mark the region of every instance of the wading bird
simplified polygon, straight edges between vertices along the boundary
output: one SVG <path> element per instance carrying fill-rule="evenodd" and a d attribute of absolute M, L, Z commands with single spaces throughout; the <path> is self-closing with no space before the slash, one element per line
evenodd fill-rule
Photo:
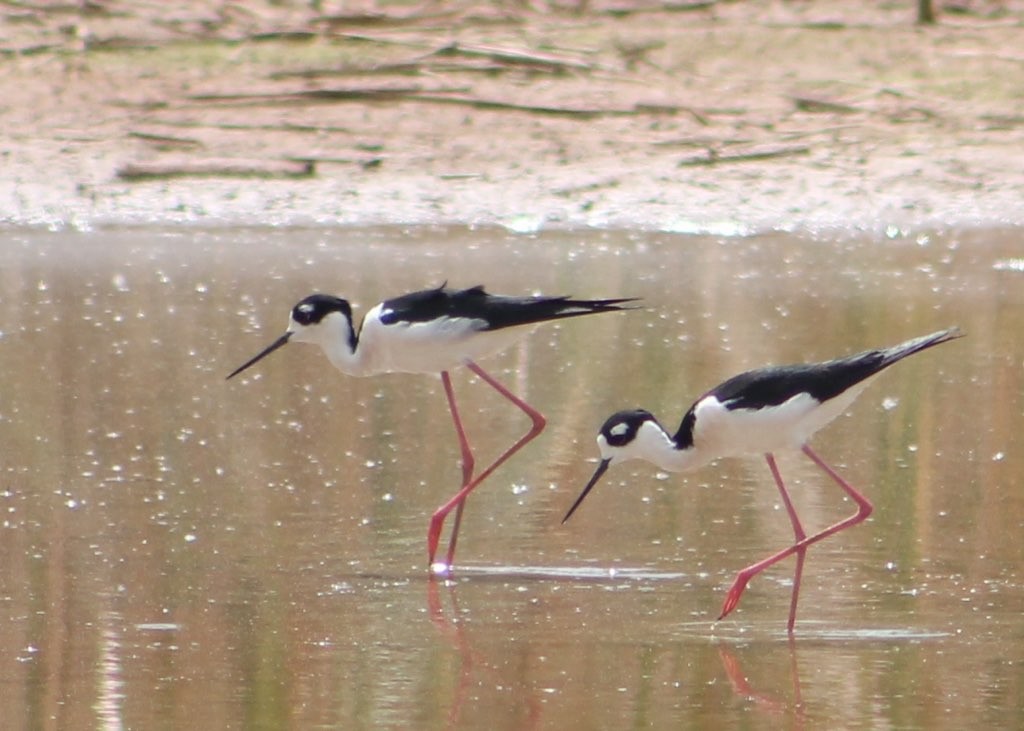
<path fill-rule="evenodd" d="M 602 458 L 596 471 L 564 518 L 565 523 L 612 464 L 639 458 L 670 472 L 691 471 L 720 458 L 764 454 L 794 530 L 794 545 L 741 570 L 727 595 L 719 619 L 728 615 L 736 606 L 750 578 L 795 552 L 797 559 L 787 631 L 793 632 L 805 553 L 808 546 L 865 520 L 873 509 L 869 500 L 838 475 L 807 443 L 810 437 L 846 410 L 878 373 L 909 355 L 962 336 L 956 327 L 879 350 L 872 350 L 826 362 L 759 368 L 733 377 L 704 394 L 687 411 L 677 432 L 671 436 L 650 412 L 641 409 L 621 411 L 607 419 L 596 438 Z M 829 475 L 858 506 L 856 513 L 811 536 L 806 535 L 778 469 L 773 454 L 782 449 L 798 449 Z"/>
<path fill-rule="evenodd" d="M 442 287 L 414 292 L 381 302 L 370 310 L 356 329 L 349 301 L 321 293 L 307 296 L 292 308 L 286 333 L 226 377 L 232 378 L 290 341 L 318 344 L 333 365 L 350 376 L 366 376 L 391 372 L 440 373 L 461 451 L 462 485 L 456 494 L 433 513 L 428 532 L 428 556 L 431 569 L 442 574 L 452 567 L 465 498 L 489 475 L 542 431 L 546 423 L 541 413 L 519 398 L 479 366 L 475 360 L 505 349 L 543 322 L 631 308 L 621 306 L 635 298 L 579 300 L 564 296 L 504 296 L 487 293 L 482 286 L 459 290 Z M 464 365 L 527 415 L 533 424 L 528 432 L 498 457 L 491 465 L 474 477 L 475 462 L 455 400 L 448 370 Z M 434 562 L 444 521 L 453 508 L 456 512 L 444 565 Z"/>

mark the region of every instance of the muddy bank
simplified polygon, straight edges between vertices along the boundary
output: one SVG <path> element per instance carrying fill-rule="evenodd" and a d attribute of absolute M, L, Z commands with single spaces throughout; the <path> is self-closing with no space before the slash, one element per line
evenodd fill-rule
<path fill-rule="evenodd" d="M 933 27 L 916 27 L 909 4 L 866 9 L 855 3 L 707 2 L 691 6 L 593 3 L 576 10 L 551 5 L 367 6 L 357 13 L 255 4 L 243 11 L 184 4 L 170 12 L 129 2 L 77 11 L 5 9 L 0 124 L 5 131 L 0 219 L 10 225 L 69 227 L 150 223 L 342 225 L 456 223 L 503 226 L 516 230 L 585 226 L 741 233 L 769 228 L 974 226 L 1024 224 L 1024 169 L 1019 162 L 1024 143 L 1024 58 L 1019 49 L 1024 3 L 968 4 Z"/>

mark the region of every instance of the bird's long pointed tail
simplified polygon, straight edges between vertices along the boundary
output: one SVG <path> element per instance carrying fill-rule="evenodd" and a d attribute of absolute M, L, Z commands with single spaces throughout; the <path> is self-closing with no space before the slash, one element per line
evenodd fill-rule
<path fill-rule="evenodd" d="M 883 356 L 882 369 L 889 366 L 908 356 L 939 344 L 962 337 L 964 333 L 956 326 L 948 329 L 912 339 L 898 345 L 883 350 Z"/>

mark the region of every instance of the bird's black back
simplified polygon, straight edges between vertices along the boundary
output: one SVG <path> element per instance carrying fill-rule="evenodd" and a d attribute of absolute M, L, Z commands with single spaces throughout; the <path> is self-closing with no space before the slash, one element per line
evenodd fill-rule
<path fill-rule="evenodd" d="M 625 309 L 619 305 L 634 300 L 630 298 L 597 300 L 574 300 L 568 297 L 517 297 L 488 294 L 481 285 L 459 291 L 443 286 L 411 293 L 382 302 L 381 320 L 384 324 L 425 322 L 446 317 L 478 320 L 486 324 L 480 329 L 493 330 L 588 314 Z"/>

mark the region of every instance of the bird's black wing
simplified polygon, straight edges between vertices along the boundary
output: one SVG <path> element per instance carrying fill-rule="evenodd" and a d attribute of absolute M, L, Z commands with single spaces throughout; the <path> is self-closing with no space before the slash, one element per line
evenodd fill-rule
<path fill-rule="evenodd" d="M 427 322 L 448 317 L 460 317 L 456 312 L 455 300 L 458 296 L 469 292 L 478 291 L 482 294 L 484 289 L 480 287 L 460 291 L 450 290 L 443 283 L 440 287 L 414 292 L 384 301 L 381 305 L 380 319 L 383 324 L 389 325 L 401 322 L 410 323 Z"/>
<path fill-rule="evenodd" d="M 827 401 L 881 370 L 885 365 L 883 352 L 875 350 L 823 363 L 765 367 L 740 374 L 724 382 L 705 395 L 715 398 L 729 409 L 754 409 L 765 406 L 777 406 L 799 394 L 806 393 L 819 402 Z"/>
<path fill-rule="evenodd" d="M 624 309 L 620 305 L 633 299 L 577 300 L 566 297 L 519 297 L 488 294 L 482 285 L 458 291 L 443 287 L 411 293 L 382 303 L 381 320 L 385 325 L 400 322 L 423 322 L 444 318 L 463 318 L 481 321 L 483 330 L 493 330 L 600 312 Z"/>
<path fill-rule="evenodd" d="M 761 406 L 779 405 L 800 393 L 806 393 L 821 403 L 834 398 L 856 384 L 910 355 L 963 335 L 958 328 L 950 328 L 883 349 L 868 350 L 860 353 L 819 363 L 769 367 L 752 370 L 729 379 L 705 395 L 713 396 L 730 409 L 755 409 Z"/>

